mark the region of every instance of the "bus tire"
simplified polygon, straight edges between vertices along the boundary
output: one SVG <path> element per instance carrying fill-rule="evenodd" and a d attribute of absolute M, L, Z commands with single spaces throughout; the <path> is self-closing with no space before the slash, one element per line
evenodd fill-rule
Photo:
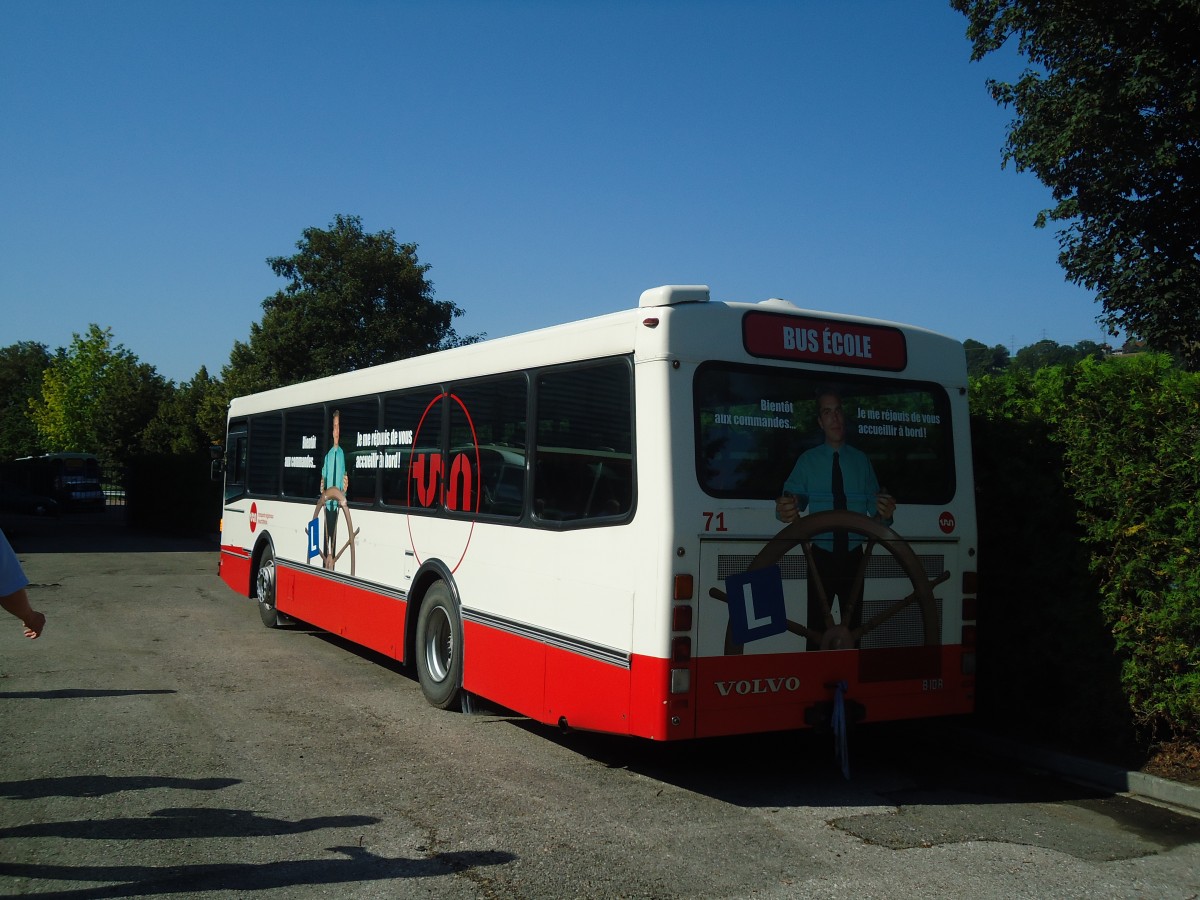
<path fill-rule="evenodd" d="M 415 660 L 419 683 L 426 699 L 432 706 L 442 709 L 452 708 L 458 703 L 462 685 L 463 657 L 463 628 L 458 606 L 448 585 L 441 579 L 431 585 L 424 597 L 417 620 Z"/>
<path fill-rule="evenodd" d="M 277 574 L 272 547 L 268 544 L 264 549 L 260 558 L 255 581 L 256 595 L 261 621 L 267 628 L 278 628 L 282 623 L 283 618 L 276 608 L 276 590 Z"/>

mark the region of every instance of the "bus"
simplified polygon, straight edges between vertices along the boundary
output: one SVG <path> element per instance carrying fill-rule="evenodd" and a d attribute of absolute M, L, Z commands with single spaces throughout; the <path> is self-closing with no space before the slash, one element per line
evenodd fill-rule
<path fill-rule="evenodd" d="M 35 457 L 23 457 L 0 465 L 0 476 L 23 489 L 51 497 L 67 510 L 103 510 L 106 505 L 106 497 L 102 488 L 102 473 L 100 463 L 94 454 L 80 452 L 57 452 Z"/>
<path fill-rule="evenodd" d="M 296 619 L 411 666 L 428 703 L 448 710 L 481 700 L 548 725 L 667 741 L 823 726 L 838 714 L 853 724 L 969 713 L 974 696 L 977 544 L 964 351 L 957 341 L 917 327 L 801 308 L 783 300 L 714 302 L 706 285 L 667 285 L 642 292 L 637 308 L 235 398 L 229 406 L 219 575 L 236 592 L 254 600 L 267 627 Z M 895 505 L 887 517 L 821 502 L 816 487 L 801 513 L 784 522 L 778 505 L 800 456 L 825 442 L 816 407 L 837 396 L 846 439 Z M 856 543 L 851 589 L 824 590 L 815 560 L 832 534 Z"/>

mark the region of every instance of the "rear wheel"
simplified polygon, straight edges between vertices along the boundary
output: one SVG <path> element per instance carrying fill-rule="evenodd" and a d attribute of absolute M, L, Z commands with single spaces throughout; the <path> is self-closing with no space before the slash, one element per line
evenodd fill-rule
<path fill-rule="evenodd" d="M 461 693 L 463 661 L 462 624 L 458 606 L 447 584 L 439 580 L 430 587 L 423 600 L 417 622 L 416 647 L 416 666 L 421 690 L 430 704 L 441 709 L 448 709 L 457 704 Z"/>
<path fill-rule="evenodd" d="M 276 567 L 272 548 L 268 545 L 263 551 L 259 564 L 256 580 L 256 593 L 261 620 L 265 626 L 272 628 L 279 627 L 282 622 L 282 617 L 276 609 Z"/>

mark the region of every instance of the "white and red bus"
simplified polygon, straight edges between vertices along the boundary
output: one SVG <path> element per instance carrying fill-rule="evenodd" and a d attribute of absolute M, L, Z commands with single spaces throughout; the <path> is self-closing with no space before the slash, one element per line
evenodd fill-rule
<path fill-rule="evenodd" d="M 414 666 L 428 702 L 445 709 L 476 696 L 542 723 L 664 740 L 802 728 L 828 721 L 836 698 L 844 716 L 871 721 L 959 714 L 973 709 L 977 547 L 964 354 L 958 341 L 915 327 L 797 308 L 786 301 L 715 302 L 704 286 L 665 286 L 643 292 L 638 308 L 234 399 L 229 410 L 220 575 L 233 590 L 257 600 L 265 625 L 289 616 Z M 897 507 L 889 523 L 850 511 L 816 509 L 786 525 L 777 518 L 776 503 L 799 455 L 824 440 L 817 419 L 818 397 L 834 393 L 841 399 L 847 441 L 862 451 Z M 850 535 L 862 550 L 855 571 L 858 598 L 812 597 L 814 548 L 836 531 Z"/>

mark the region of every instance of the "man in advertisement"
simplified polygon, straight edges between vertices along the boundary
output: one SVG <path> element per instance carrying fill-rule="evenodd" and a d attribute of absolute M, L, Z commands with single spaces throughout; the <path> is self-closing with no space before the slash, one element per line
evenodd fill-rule
<path fill-rule="evenodd" d="M 783 495 L 776 500 L 776 516 L 789 525 L 802 514 L 835 509 L 846 509 L 860 513 L 890 526 L 896 505 L 894 498 L 880 487 L 871 461 L 863 452 L 846 443 L 846 423 L 840 395 L 832 390 L 822 392 L 817 399 L 818 424 L 824 436 L 822 443 L 801 454 L 783 487 Z M 852 631 L 862 624 L 862 587 L 853 595 L 855 577 L 863 557 L 863 541 L 860 535 L 839 531 L 819 534 L 813 540 L 810 564 L 815 568 L 832 611 L 835 596 L 838 600 L 841 623 Z M 824 609 L 814 578 L 808 578 L 808 628 L 818 632 L 825 631 Z M 809 638 L 807 650 L 820 650 L 820 642 Z M 845 613 L 851 607 L 852 611 L 848 622 Z"/>
<path fill-rule="evenodd" d="M 335 409 L 332 413 L 332 445 L 324 458 L 320 488 L 322 493 L 329 488 L 339 488 L 344 494 L 349 486 L 349 480 L 343 451 L 339 444 L 340 438 L 340 411 Z M 337 499 L 327 499 L 325 503 L 325 525 L 323 561 L 325 568 L 332 569 L 337 555 L 336 540 L 339 506 Z"/>

